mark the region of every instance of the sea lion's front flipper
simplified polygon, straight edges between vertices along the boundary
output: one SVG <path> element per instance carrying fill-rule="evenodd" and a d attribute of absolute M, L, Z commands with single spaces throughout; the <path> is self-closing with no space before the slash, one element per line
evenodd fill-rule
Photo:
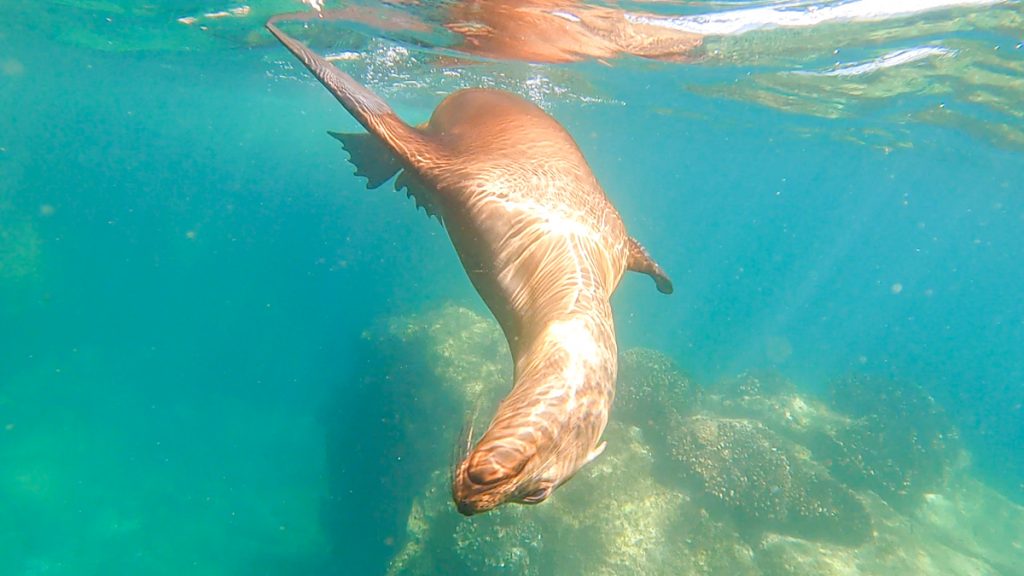
<path fill-rule="evenodd" d="M 628 246 L 629 252 L 627 262 L 627 267 L 629 270 L 646 274 L 653 278 L 659 291 L 665 294 L 671 294 L 673 291 L 673 286 L 671 281 L 661 268 L 651 257 L 644 247 L 637 241 L 630 236 Z"/>
<path fill-rule="evenodd" d="M 417 208 L 422 207 L 428 215 L 435 217 L 444 225 L 444 219 L 441 213 L 440 209 L 430 188 L 423 184 L 417 176 L 410 171 L 406 170 L 400 174 L 396 180 L 395 185 L 396 190 L 406 189 L 407 196 L 414 198 Z"/>
<path fill-rule="evenodd" d="M 345 149 L 349 153 L 350 161 L 356 168 L 355 175 L 367 178 L 367 188 L 372 189 L 377 188 L 394 176 L 402 167 L 400 162 L 386 145 L 376 136 L 368 133 L 350 134 L 334 132 L 329 132 L 330 135 L 340 141 Z"/>
<path fill-rule="evenodd" d="M 407 196 L 414 198 L 417 207 L 422 207 L 429 216 L 433 216 L 443 223 L 439 207 L 429 187 L 425 185 L 410 170 L 404 170 L 401 163 L 384 143 L 375 135 L 366 133 L 352 134 L 329 132 L 329 134 L 341 142 L 350 157 L 350 161 L 356 168 L 355 175 L 367 178 L 367 189 L 376 189 L 399 173 L 394 185 L 396 190 L 405 189 Z"/>
<path fill-rule="evenodd" d="M 585 464 L 588 464 L 594 460 L 602 454 L 605 450 L 607 446 L 607 441 L 603 441 L 589 453 L 585 461 Z"/>

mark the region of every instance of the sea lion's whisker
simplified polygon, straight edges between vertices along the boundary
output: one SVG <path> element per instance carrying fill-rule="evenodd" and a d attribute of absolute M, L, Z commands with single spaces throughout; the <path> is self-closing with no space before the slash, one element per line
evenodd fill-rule
<path fill-rule="evenodd" d="M 450 480 L 454 482 L 456 472 L 459 466 L 465 459 L 468 455 L 473 445 L 475 418 L 475 411 L 467 415 L 456 442 L 452 448 L 450 464 L 449 468 L 450 472 Z"/>

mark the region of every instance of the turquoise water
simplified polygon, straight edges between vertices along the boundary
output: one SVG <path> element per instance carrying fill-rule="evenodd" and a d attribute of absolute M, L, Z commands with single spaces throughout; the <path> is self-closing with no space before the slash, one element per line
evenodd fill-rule
<path fill-rule="evenodd" d="M 174 20 L 224 7 L 207 1 L 135 8 L 131 3 L 15 2 L 0 27 L 0 359 L 0 574 L 382 574 L 404 538 L 403 500 L 366 515 L 368 494 L 337 487 L 374 484 L 336 430 L 375 408 L 378 397 L 353 382 L 362 369 L 361 335 L 382 317 L 427 311 L 452 303 L 483 312 L 441 228 L 399 193 L 365 190 L 327 130 L 356 130 L 356 124 L 260 27 L 266 14 L 301 8 L 299 2 L 266 3 L 247 16 L 210 20 L 206 31 Z M 1024 240 L 1024 116 L 1024 58 L 1021 3 L 951 9 L 883 23 L 829 22 L 821 32 L 773 29 L 708 40 L 705 58 L 682 64 L 627 58 L 617 62 L 537 65 L 492 61 L 437 68 L 419 41 L 363 25 L 313 41 L 318 50 L 363 54 L 351 67 L 410 121 L 424 121 L 445 91 L 486 82 L 532 95 L 574 135 L 625 222 L 675 280 L 676 294 L 660 296 L 645 277 L 627 277 L 614 300 L 621 348 L 650 347 L 671 356 L 696 382 L 705 386 L 748 369 L 778 371 L 809 394 L 825 394 L 829 380 L 852 373 L 886 376 L 922 386 L 948 413 L 970 455 L 970 473 L 1017 502 L 1024 501 Z M 827 72 L 917 46 L 943 46 L 951 51 L 855 76 L 793 76 L 792 70 Z M 734 4 L 632 7 L 668 15 L 734 9 Z M 459 428 L 463 414 L 437 413 L 434 417 Z"/>

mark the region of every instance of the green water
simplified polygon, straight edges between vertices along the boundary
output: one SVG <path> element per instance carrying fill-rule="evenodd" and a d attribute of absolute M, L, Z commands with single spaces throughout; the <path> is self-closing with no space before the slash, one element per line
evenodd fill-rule
<path fill-rule="evenodd" d="M 1021 3 L 955 9 L 870 25 L 842 22 L 805 30 L 765 30 L 707 39 L 705 59 L 684 64 L 638 60 L 560 65 L 490 62 L 440 68 L 427 41 L 362 26 L 294 30 L 323 52 L 355 51 L 363 57 L 340 64 L 385 96 L 405 119 L 421 123 L 444 94 L 464 86 L 494 85 L 518 91 L 540 103 L 571 131 L 627 225 L 675 279 L 676 294 L 660 296 L 645 277 L 627 277 L 614 300 L 620 349 L 649 348 L 667 356 L 706 399 L 688 408 L 649 428 L 614 417 L 607 461 L 559 490 L 549 503 L 467 520 L 457 518 L 444 493 L 448 450 L 473 403 L 458 390 L 469 372 L 503 375 L 506 360 L 487 335 L 486 311 L 469 285 L 442 229 L 398 193 L 365 190 L 327 130 L 356 130 L 355 122 L 260 28 L 265 15 L 303 7 L 297 1 L 254 5 L 249 15 L 184 25 L 177 18 L 231 7 L 210 3 L 14 2 L 0 30 L 0 574 L 374 574 L 387 572 L 571 574 L 598 570 L 564 550 L 622 559 L 607 573 L 836 574 L 809 551 L 823 541 L 824 558 L 877 575 L 896 568 L 930 574 L 1023 574 L 1024 492 L 1024 328 L 1021 176 L 1024 172 L 1024 58 Z M 700 451 L 681 430 L 704 430 L 707 417 L 763 422 L 798 461 L 801 448 L 861 504 L 873 527 L 850 542 L 789 523 L 748 530 L 743 519 L 753 503 L 705 500 L 698 466 L 663 469 L 662 435 L 683 464 Z M 944 480 L 911 485 L 909 505 L 879 484 L 859 483 L 813 439 L 774 423 L 797 399 L 815 406 L 810 423 L 842 418 L 914 423 L 906 435 L 956 433 L 956 448 L 910 451 L 878 468 L 895 473 L 939 469 Z M 884 377 L 942 408 L 887 413 L 893 389 L 881 386 L 877 406 L 844 404 L 833 383 L 851 374 Z M 826 72 L 918 45 L 956 51 L 854 77 L 793 75 L 792 70 Z M 793 390 L 749 394 L 722 384 L 749 369 L 791 382 Z M 470 310 L 430 321 L 449 332 L 398 338 L 409 314 L 436 314 L 452 304 Z M 465 363 L 448 369 L 435 343 L 459 336 Z M 630 6 L 671 15 L 726 10 L 733 5 Z M 631 547 L 612 533 L 584 534 L 587 522 L 628 527 Z M 428 18 L 433 12 L 396 4 L 391 8 Z M 901 548 L 926 560 L 902 564 Z"/>

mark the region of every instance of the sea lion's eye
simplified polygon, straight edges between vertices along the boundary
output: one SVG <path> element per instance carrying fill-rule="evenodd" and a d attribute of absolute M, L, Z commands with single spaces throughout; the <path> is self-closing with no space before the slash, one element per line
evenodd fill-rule
<path fill-rule="evenodd" d="M 532 490 L 520 499 L 521 503 L 532 504 L 539 503 L 547 499 L 551 491 L 550 485 Z"/>

